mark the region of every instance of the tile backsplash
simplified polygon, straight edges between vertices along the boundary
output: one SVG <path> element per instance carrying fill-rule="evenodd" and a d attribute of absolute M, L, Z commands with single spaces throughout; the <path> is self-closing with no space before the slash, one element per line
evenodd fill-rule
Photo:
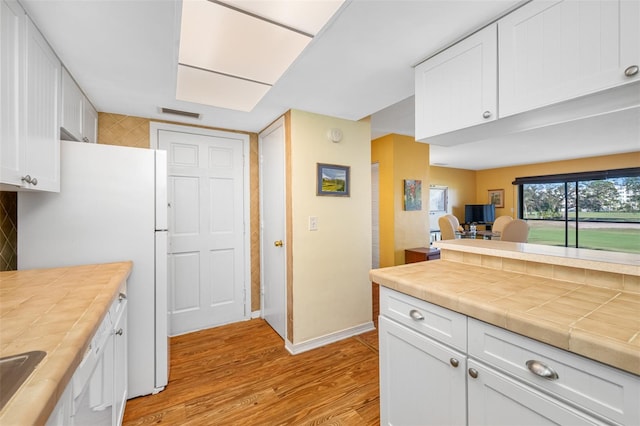
<path fill-rule="evenodd" d="M 0 191 L 0 271 L 17 270 L 17 192 L 11 192 Z"/>

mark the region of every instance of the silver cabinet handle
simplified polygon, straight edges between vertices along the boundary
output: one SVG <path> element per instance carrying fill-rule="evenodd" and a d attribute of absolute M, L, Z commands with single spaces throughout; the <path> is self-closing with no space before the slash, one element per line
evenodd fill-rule
<path fill-rule="evenodd" d="M 409 315 L 412 319 L 417 320 L 424 320 L 424 316 L 418 311 L 414 309 L 412 309 L 409 313 Z"/>
<path fill-rule="evenodd" d="M 123 329 L 122 328 L 118 329 L 115 333 L 117 335 L 122 336 L 123 334 Z"/>
<path fill-rule="evenodd" d="M 85 142 L 89 142 L 88 136 L 87 138 L 86 136 L 81 139 Z"/>
<path fill-rule="evenodd" d="M 489 111 L 484 111 L 482 115 L 483 117 L 483 118 L 487 119 L 491 117 L 491 112 Z"/>
<path fill-rule="evenodd" d="M 459 365 L 459 361 L 457 359 L 453 358 L 451 358 L 450 361 L 450 363 L 452 366 L 457 368 Z"/>
<path fill-rule="evenodd" d="M 557 380 L 559 377 L 556 371 L 552 368 L 539 361 L 535 360 L 527 360 L 526 363 L 527 368 L 534 374 L 545 379 L 550 380 Z"/>
<path fill-rule="evenodd" d="M 126 294 L 122 293 L 119 293 L 118 300 L 121 301 L 127 299 L 127 298 Z"/>
<path fill-rule="evenodd" d="M 479 374 L 477 370 L 473 368 L 469 368 L 468 373 L 473 379 L 477 378 Z"/>
<path fill-rule="evenodd" d="M 632 65 L 628 67 L 627 67 L 624 72 L 625 76 L 630 77 L 637 75 L 640 70 L 639 66 L 637 65 Z"/>
<path fill-rule="evenodd" d="M 35 178 L 33 178 L 29 175 L 26 175 L 22 177 L 21 180 L 26 183 L 29 184 L 36 186 L 38 182 L 39 181 Z"/>

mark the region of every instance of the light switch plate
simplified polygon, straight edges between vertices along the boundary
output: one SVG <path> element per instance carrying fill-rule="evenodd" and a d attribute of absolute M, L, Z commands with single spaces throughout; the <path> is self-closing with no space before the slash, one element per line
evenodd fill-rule
<path fill-rule="evenodd" d="M 309 216 L 309 231 L 317 231 L 318 229 L 318 217 L 313 216 Z"/>

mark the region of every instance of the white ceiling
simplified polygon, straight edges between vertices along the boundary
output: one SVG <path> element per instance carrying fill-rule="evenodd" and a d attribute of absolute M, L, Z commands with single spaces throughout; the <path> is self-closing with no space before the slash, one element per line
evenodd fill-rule
<path fill-rule="evenodd" d="M 222 128 L 258 132 L 289 109 L 297 109 L 356 121 L 371 115 L 372 139 L 388 133 L 397 133 L 413 136 L 414 65 L 483 26 L 518 4 L 521 0 L 347 0 L 333 17 L 251 112 L 242 112 L 176 100 L 176 81 L 180 23 L 181 0 L 20 0 L 73 76 L 99 111 L 176 121 Z M 431 162 L 459 168 L 480 169 L 638 150 L 640 143 L 633 126 L 622 126 L 622 142 L 617 142 L 614 133 L 602 130 L 619 123 L 601 121 L 579 131 L 604 133 L 605 142 L 585 145 L 577 140 L 558 139 L 558 134 L 548 129 L 529 133 L 517 150 L 504 150 L 513 143 L 506 138 L 448 147 L 431 146 Z M 201 119 L 189 119 L 160 113 L 162 107 L 201 113 Z M 281 7 L 288 2 L 315 2 L 323 0 L 273 0 Z M 257 4 L 255 0 L 233 0 L 234 6 Z M 638 120 L 638 113 L 625 119 Z"/>

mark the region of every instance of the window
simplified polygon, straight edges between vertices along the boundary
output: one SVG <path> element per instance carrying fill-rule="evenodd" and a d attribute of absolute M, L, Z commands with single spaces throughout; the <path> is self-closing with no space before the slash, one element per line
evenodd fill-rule
<path fill-rule="evenodd" d="M 523 178 L 517 178 L 514 184 L 519 185 L 519 217 L 526 220 L 530 225 L 529 242 L 532 243 L 634 253 L 640 253 L 640 168 Z"/>
<path fill-rule="evenodd" d="M 442 186 L 436 186 L 432 185 L 430 188 L 430 213 L 440 213 L 445 214 L 448 210 L 448 187 Z"/>

